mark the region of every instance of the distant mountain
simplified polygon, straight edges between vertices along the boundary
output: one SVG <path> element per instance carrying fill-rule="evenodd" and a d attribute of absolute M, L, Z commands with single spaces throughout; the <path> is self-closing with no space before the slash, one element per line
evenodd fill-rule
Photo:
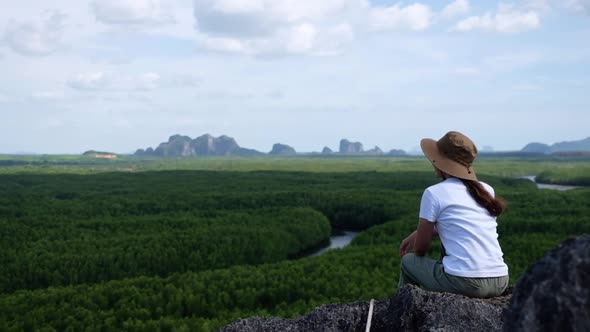
<path fill-rule="evenodd" d="M 155 149 L 151 147 L 144 149 L 138 149 L 133 155 L 140 156 L 171 157 L 225 156 L 259 156 L 268 154 L 252 149 L 244 148 L 239 146 L 235 139 L 225 135 L 218 137 L 214 137 L 208 134 L 202 135 L 194 139 L 188 136 L 176 134 L 177 135 L 170 136 L 167 142 L 160 143 Z M 340 142 L 340 148 L 338 152 L 334 152 L 328 147 L 323 148 L 321 155 L 340 156 L 403 156 L 407 155 L 405 151 L 393 149 L 386 153 L 376 146 L 372 149 L 365 151 L 361 142 L 352 142 L 343 138 Z M 286 144 L 275 143 L 268 155 L 281 156 L 294 156 L 298 154 L 294 148 Z"/>
<path fill-rule="evenodd" d="M 223 135 L 217 138 L 206 134 L 193 139 L 187 136 L 178 135 L 174 135 L 169 138 L 168 142 L 160 143 L 156 149 L 148 148 L 144 150 L 140 149 L 135 152 L 135 155 L 142 156 L 177 157 L 212 156 L 244 156 L 261 155 L 263 153 L 250 149 L 241 148 L 233 138 Z"/>
<path fill-rule="evenodd" d="M 278 143 L 273 145 L 272 149 L 269 153 L 269 155 L 280 155 L 284 156 L 289 155 L 296 155 L 296 152 L 294 148 L 288 145 Z"/>
<path fill-rule="evenodd" d="M 566 152 L 585 152 L 590 151 L 590 137 L 584 139 L 576 141 L 569 141 L 559 142 L 554 144 L 550 146 L 546 144 L 540 143 L 530 143 L 525 146 L 520 152 L 536 153 L 553 154 L 558 154 Z"/>
<path fill-rule="evenodd" d="M 562 152 L 573 152 L 590 151 L 590 137 L 577 141 L 561 142 L 556 143 L 551 146 L 551 153 Z"/>
<path fill-rule="evenodd" d="M 364 152 L 363 154 L 369 155 L 373 155 L 377 156 L 378 155 L 383 155 L 383 151 L 377 146 L 374 147 L 374 148 Z"/>
<path fill-rule="evenodd" d="M 326 146 L 323 148 L 321 153 L 324 154 L 331 154 L 334 152 L 328 147 Z"/>
<path fill-rule="evenodd" d="M 404 150 L 398 149 L 392 149 L 386 154 L 389 156 L 406 156 L 407 154 Z"/>
<path fill-rule="evenodd" d="M 358 142 L 350 142 L 350 141 L 346 139 L 342 139 L 340 142 L 340 146 L 339 151 L 340 154 L 359 154 L 364 152 L 362 143 Z"/>
<path fill-rule="evenodd" d="M 530 143 L 525 146 L 521 151 L 521 152 L 532 153 L 549 153 L 551 148 L 549 145 L 541 143 L 533 142 L 535 143 Z"/>
<path fill-rule="evenodd" d="M 380 156 L 384 155 L 389 156 L 405 156 L 407 155 L 404 150 L 394 149 L 390 150 L 388 153 L 384 153 L 377 145 L 372 149 L 365 151 L 361 142 L 352 142 L 347 139 L 342 139 L 340 142 L 340 148 L 338 154 L 345 155 L 373 156 Z"/>

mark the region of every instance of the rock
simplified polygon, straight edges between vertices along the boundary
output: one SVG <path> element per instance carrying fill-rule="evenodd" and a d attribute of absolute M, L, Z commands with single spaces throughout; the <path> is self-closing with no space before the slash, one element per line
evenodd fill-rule
<path fill-rule="evenodd" d="M 216 156 L 226 156 L 230 155 L 235 151 L 239 149 L 239 146 L 233 138 L 223 135 L 218 138 L 216 138 L 208 134 L 206 134 L 196 138 L 192 141 L 192 145 L 196 155 L 201 156 L 207 156 L 211 155 Z"/>
<path fill-rule="evenodd" d="M 550 152 L 551 147 L 548 145 L 541 143 L 528 143 L 522 150 L 521 148 L 521 152 L 532 153 L 543 153 L 545 154 Z"/>
<path fill-rule="evenodd" d="M 502 312 L 509 302 L 511 297 L 509 293 L 502 296 L 488 299 L 471 298 L 457 294 L 428 292 L 413 286 L 404 286 L 391 301 L 390 308 L 382 322 L 380 331 L 492 331 L 502 331 Z"/>
<path fill-rule="evenodd" d="M 266 154 L 253 149 L 244 148 L 240 147 L 231 154 L 231 155 L 240 156 L 261 156 Z"/>
<path fill-rule="evenodd" d="M 390 300 L 376 301 L 373 314 L 371 332 L 384 331 L 502 331 L 502 312 L 509 302 L 510 295 L 489 299 L 476 299 L 454 294 L 429 292 L 411 285 L 406 285 Z M 308 315 L 292 319 L 268 318 L 257 317 L 239 320 L 220 330 L 230 332 L 237 331 L 365 331 L 369 306 L 368 302 L 356 302 L 344 304 L 332 304 L 320 306 Z"/>
<path fill-rule="evenodd" d="M 331 154 L 333 153 L 333 149 L 332 151 L 329 147 L 325 146 L 322 150 L 322 152 L 320 153 L 325 154 Z"/>
<path fill-rule="evenodd" d="M 398 149 L 392 149 L 386 154 L 389 156 L 406 156 L 406 152 L 404 150 Z"/>
<path fill-rule="evenodd" d="M 186 157 L 194 155 L 194 151 L 191 146 L 191 138 L 187 136 L 174 135 L 169 138 L 167 143 L 162 143 L 155 149 L 154 154 L 160 156 L 168 157 L 169 156 L 175 156 Z"/>
<path fill-rule="evenodd" d="M 508 309 L 505 313 L 504 331 L 590 331 L 590 236 L 586 235 L 564 241 L 556 248 L 551 250 L 538 262 L 528 269 L 516 285 L 512 300 Z"/>
<path fill-rule="evenodd" d="M 289 319 L 271 318 L 261 317 L 239 320 L 221 329 L 220 331 L 229 332 L 253 332 L 263 331 L 267 332 L 292 331 L 353 331 L 363 331 L 366 324 L 369 304 L 365 302 L 357 302 L 355 303 L 322 305 L 309 314 L 299 318 Z M 388 301 L 379 301 L 374 310 L 375 312 L 378 307 L 380 312 L 388 306 Z"/>
<path fill-rule="evenodd" d="M 553 144 L 550 148 L 550 153 L 569 152 L 579 152 L 586 151 L 586 152 L 590 151 L 590 137 L 581 140 L 560 142 Z"/>
<path fill-rule="evenodd" d="M 277 143 L 273 145 L 272 149 L 269 153 L 269 155 L 296 155 L 296 152 L 294 148 L 288 145 Z"/>
<path fill-rule="evenodd" d="M 340 142 L 340 146 L 339 153 L 344 154 L 359 154 L 364 152 L 363 147 L 361 143 L 359 142 L 351 142 L 346 139 L 342 139 Z"/>
<path fill-rule="evenodd" d="M 260 155 L 261 153 L 255 150 L 240 148 L 233 138 L 223 135 L 217 138 L 207 134 L 194 138 L 194 140 L 187 136 L 178 135 L 174 135 L 169 138 L 167 142 L 162 143 L 155 149 L 149 148 L 145 150 L 138 149 L 134 155 L 143 156 L 181 157 L 208 156 L 221 156 L 238 155 L 243 156 Z"/>
<path fill-rule="evenodd" d="M 374 148 L 364 152 L 364 154 L 369 155 L 382 155 L 383 153 L 383 151 L 377 146 L 374 147 Z"/>

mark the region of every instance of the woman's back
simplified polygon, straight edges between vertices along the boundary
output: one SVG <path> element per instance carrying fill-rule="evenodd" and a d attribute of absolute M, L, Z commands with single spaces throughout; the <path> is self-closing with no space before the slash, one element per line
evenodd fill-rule
<path fill-rule="evenodd" d="M 436 228 L 447 253 L 442 261 L 446 272 L 453 275 L 465 277 L 485 277 L 502 276 L 508 274 L 508 269 L 502 258 L 503 254 L 498 241 L 496 218 L 474 200 L 461 180 L 456 178 L 450 178 L 426 189 L 423 195 L 420 208 L 420 217 L 432 222 L 436 222 Z M 493 196 L 494 192 L 492 187 L 484 183 L 480 182 L 487 191 Z"/>

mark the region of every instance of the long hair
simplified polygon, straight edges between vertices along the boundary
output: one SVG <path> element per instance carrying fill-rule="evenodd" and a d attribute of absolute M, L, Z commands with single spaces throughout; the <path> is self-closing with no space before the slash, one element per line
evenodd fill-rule
<path fill-rule="evenodd" d="M 498 196 L 494 197 L 484 188 L 482 184 L 477 181 L 471 180 L 461 179 L 470 194 L 475 200 L 477 203 L 489 211 L 490 215 L 497 217 L 505 211 L 507 203 L 503 198 Z"/>

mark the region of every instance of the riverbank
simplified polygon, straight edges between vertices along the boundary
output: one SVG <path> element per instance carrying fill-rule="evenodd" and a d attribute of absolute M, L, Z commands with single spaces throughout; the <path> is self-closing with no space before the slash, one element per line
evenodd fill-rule
<path fill-rule="evenodd" d="M 538 182 L 538 176 L 530 175 L 526 176 L 519 177 L 521 178 L 529 180 L 535 183 L 539 189 L 546 189 L 551 190 L 566 191 L 579 188 L 583 188 L 585 186 L 568 185 L 549 183 L 544 183 Z"/>
<path fill-rule="evenodd" d="M 349 245 L 352 241 L 361 231 L 352 231 L 336 229 L 332 231 L 332 233 L 329 238 L 324 240 L 320 242 L 316 245 L 298 253 L 288 258 L 293 260 L 298 259 L 309 257 L 314 257 L 319 256 L 325 253 L 330 250 L 343 248 Z"/>

